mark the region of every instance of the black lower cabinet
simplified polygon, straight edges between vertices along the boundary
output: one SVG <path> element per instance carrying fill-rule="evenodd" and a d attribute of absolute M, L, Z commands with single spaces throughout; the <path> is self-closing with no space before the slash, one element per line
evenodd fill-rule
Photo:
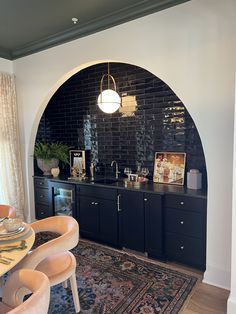
<path fill-rule="evenodd" d="M 99 211 L 99 239 L 104 242 L 111 244 L 115 246 L 118 246 L 118 217 L 117 204 L 117 200 L 102 200 L 100 204 Z"/>
<path fill-rule="evenodd" d="M 118 221 L 117 198 L 117 192 L 116 190 L 99 187 L 81 186 L 77 195 L 78 217 L 80 228 L 80 233 L 82 236 L 93 240 L 97 240 L 111 245 L 117 247 L 118 245 Z"/>
<path fill-rule="evenodd" d="M 144 201 L 145 223 L 145 250 L 148 254 L 148 256 L 162 259 L 163 257 L 164 246 L 163 241 L 163 221 L 162 200 L 162 196 L 149 193 L 144 193 Z"/>
<path fill-rule="evenodd" d="M 150 257 L 175 261 L 203 270 L 206 268 L 206 217 L 207 201 L 205 197 L 200 197 L 177 193 L 164 193 L 160 194 L 151 192 L 140 191 L 128 189 L 88 184 L 75 184 L 37 177 L 34 179 L 35 195 L 35 204 L 36 218 L 40 219 L 55 215 L 71 215 L 77 219 L 80 227 L 80 235 L 85 238 L 104 243 L 119 248 L 124 248 L 145 253 Z"/>
<path fill-rule="evenodd" d="M 203 265 L 205 264 L 204 257 L 204 244 L 201 239 L 180 235 L 179 234 L 167 233 L 166 236 L 166 253 L 169 259 L 176 261 L 204 270 L 205 266 Z"/>
<path fill-rule="evenodd" d="M 205 199 L 174 194 L 165 196 L 165 247 L 166 257 L 170 260 L 177 261 L 202 270 L 206 270 L 206 209 L 207 203 Z"/>
<path fill-rule="evenodd" d="M 99 214 L 98 203 L 95 204 L 94 198 L 90 197 L 81 196 L 80 198 L 79 205 L 79 219 L 80 233 L 81 235 L 92 239 L 97 240 L 99 231 Z"/>
<path fill-rule="evenodd" d="M 34 185 L 35 205 L 35 215 L 36 219 L 43 219 L 49 217 L 53 215 L 53 212 L 51 204 L 51 200 L 49 196 L 49 193 L 48 182 L 47 178 L 35 178 L 34 181 Z"/>
<path fill-rule="evenodd" d="M 143 252 L 145 251 L 144 240 L 144 220 L 143 197 L 143 193 L 139 192 L 133 191 L 120 190 L 118 195 L 119 199 L 119 237 L 120 245 L 126 248 Z"/>

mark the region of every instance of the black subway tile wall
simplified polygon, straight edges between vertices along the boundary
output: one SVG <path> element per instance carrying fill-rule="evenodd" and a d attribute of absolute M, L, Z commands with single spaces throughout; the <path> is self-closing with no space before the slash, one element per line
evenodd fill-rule
<path fill-rule="evenodd" d="M 126 167 L 131 167 L 134 172 L 139 164 L 149 168 L 151 176 L 153 169 L 155 152 L 186 152 L 186 173 L 189 169 L 198 168 L 203 174 L 204 181 L 206 186 L 206 167 L 202 144 L 196 126 L 184 105 L 167 84 L 149 72 L 139 67 L 121 63 L 110 63 L 110 73 L 115 79 L 118 92 L 122 98 L 122 109 L 112 114 L 103 113 L 96 104 L 100 89 L 100 83 L 102 75 L 107 73 L 107 64 L 103 63 L 86 68 L 74 75 L 61 86 L 49 101 L 40 122 L 37 135 L 37 141 L 60 141 L 75 149 L 86 149 L 91 160 L 95 163 L 98 172 L 107 174 L 112 171 L 110 164 L 112 160 L 117 160 L 121 172 Z M 104 89 L 107 89 L 107 81 L 104 81 Z"/>

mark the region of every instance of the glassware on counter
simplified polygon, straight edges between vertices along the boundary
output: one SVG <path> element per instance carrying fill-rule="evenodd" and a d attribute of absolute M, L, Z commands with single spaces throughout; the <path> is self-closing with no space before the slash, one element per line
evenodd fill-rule
<path fill-rule="evenodd" d="M 131 168 L 127 167 L 125 167 L 124 170 L 124 174 L 128 176 L 130 176 L 128 175 L 132 173 L 132 172 Z"/>
<path fill-rule="evenodd" d="M 141 174 L 145 179 L 146 177 L 149 173 L 149 169 L 147 167 L 143 167 L 142 169 L 141 167 Z"/>

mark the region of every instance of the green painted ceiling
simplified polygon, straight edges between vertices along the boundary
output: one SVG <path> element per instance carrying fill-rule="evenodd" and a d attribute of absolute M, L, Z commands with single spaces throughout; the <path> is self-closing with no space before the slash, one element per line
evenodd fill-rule
<path fill-rule="evenodd" d="M 0 0 L 0 57 L 12 60 L 73 40 L 108 28 L 128 21 L 154 12 L 159 11 L 190 0 L 91 0 Z M 74 25 L 72 21 L 73 17 L 79 18 L 79 22 Z"/>

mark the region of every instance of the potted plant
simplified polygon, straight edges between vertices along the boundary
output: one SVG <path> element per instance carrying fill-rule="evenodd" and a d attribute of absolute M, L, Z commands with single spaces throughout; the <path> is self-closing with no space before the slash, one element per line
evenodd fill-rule
<path fill-rule="evenodd" d="M 34 155 L 37 161 L 37 164 L 39 168 L 43 171 L 43 175 L 50 175 L 51 173 L 51 169 L 54 168 L 58 167 L 59 161 L 60 161 L 64 164 L 69 164 L 69 153 L 68 155 L 69 148 L 68 146 L 58 142 L 54 143 L 50 143 L 38 142 L 35 145 L 34 151 Z"/>

